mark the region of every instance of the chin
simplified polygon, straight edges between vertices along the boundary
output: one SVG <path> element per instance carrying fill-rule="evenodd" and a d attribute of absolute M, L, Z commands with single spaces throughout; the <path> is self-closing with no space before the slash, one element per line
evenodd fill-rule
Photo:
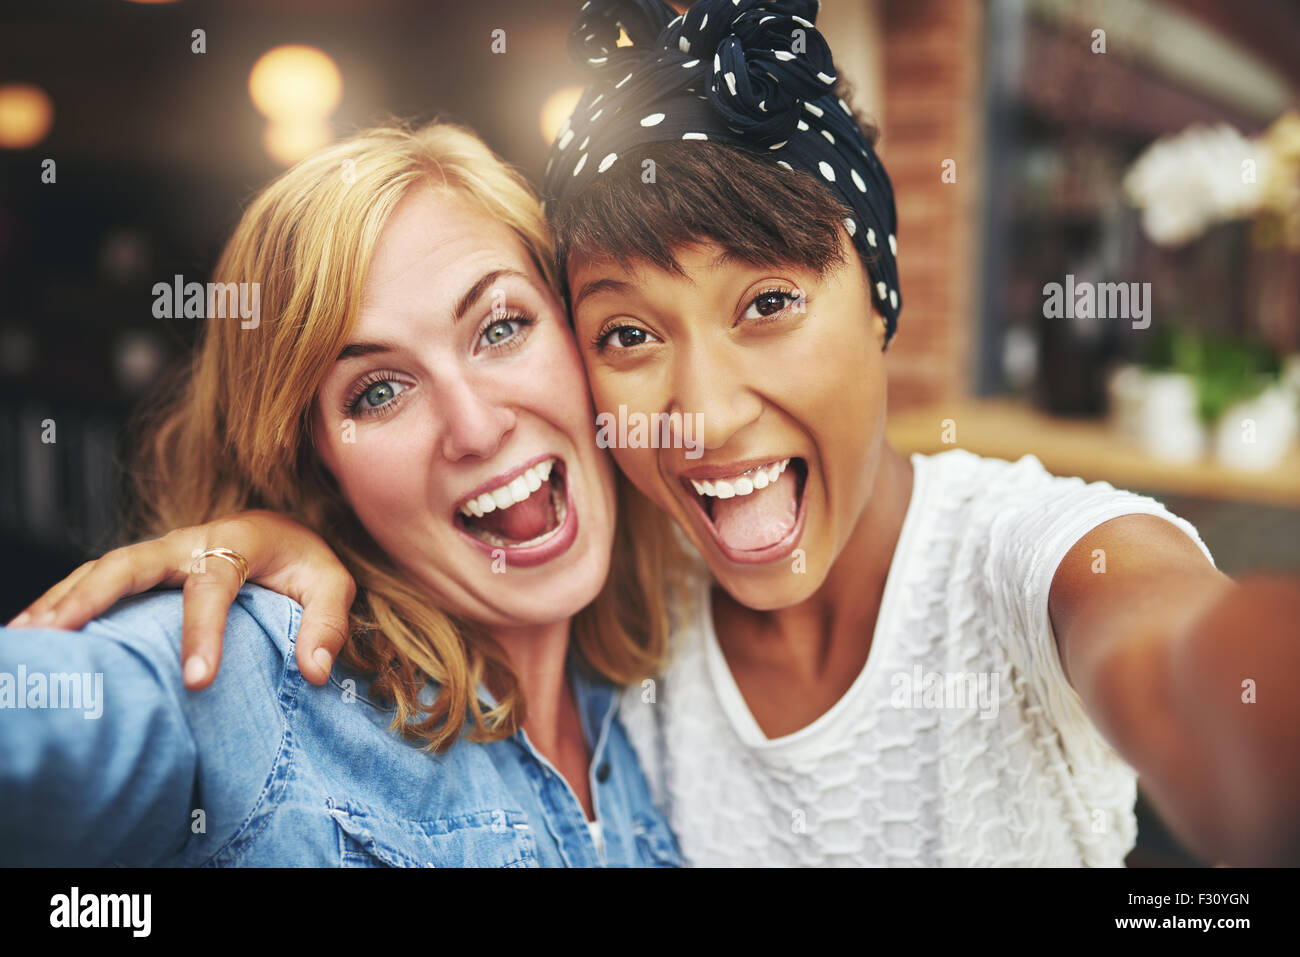
<path fill-rule="evenodd" d="M 797 605 L 813 596 L 825 577 L 810 570 L 804 573 L 793 572 L 789 562 L 783 562 L 775 566 L 763 569 L 737 573 L 734 568 L 722 569 L 711 568 L 715 580 L 739 604 L 756 611 L 770 611 Z"/>
<path fill-rule="evenodd" d="M 607 548 L 602 554 L 593 548 L 571 558 L 563 569 L 544 566 L 538 569 L 507 570 L 504 574 L 487 573 L 477 585 L 476 591 L 484 612 L 473 617 L 485 626 L 521 627 L 550 625 L 571 618 L 594 601 L 602 589 L 608 575 L 610 557 Z"/>
<path fill-rule="evenodd" d="M 535 607 L 544 606 L 554 613 L 553 621 L 571 617 L 593 602 L 600 593 L 609 574 L 610 556 L 608 546 L 602 553 L 596 554 L 594 550 L 560 575 L 555 576 L 537 592 Z"/>

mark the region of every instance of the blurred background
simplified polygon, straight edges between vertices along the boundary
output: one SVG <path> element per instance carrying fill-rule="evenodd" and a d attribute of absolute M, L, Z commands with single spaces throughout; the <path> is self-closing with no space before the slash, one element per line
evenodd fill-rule
<path fill-rule="evenodd" d="M 1033 452 L 1050 471 L 1150 493 L 1196 524 L 1223 570 L 1300 570 L 1300 358 L 1300 0 L 824 0 L 820 22 L 863 110 L 876 118 L 898 203 L 903 319 L 889 354 L 891 438 L 902 451 L 935 452 L 957 446 L 1008 459 Z M 7 3 L 0 22 L 0 557 L 0 614 L 5 620 L 76 565 L 117 542 L 126 420 L 167 369 L 188 354 L 201 320 L 154 318 L 155 282 L 205 281 L 247 198 L 278 171 L 325 142 L 387 117 L 461 119 L 537 182 L 550 139 L 577 98 L 580 76 L 563 51 L 578 0 L 177 0 L 37 0 Z M 1142 804 L 1134 865 L 1193 864 Z"/>

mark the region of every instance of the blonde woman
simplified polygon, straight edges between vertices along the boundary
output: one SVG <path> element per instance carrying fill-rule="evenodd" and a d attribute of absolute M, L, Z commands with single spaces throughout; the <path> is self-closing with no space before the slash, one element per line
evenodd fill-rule
<path fill-rule="evenodd" d="M 1179 836 L 1204 856 L 1233 863 L 1292 863 L 1300 851 L 1300 711 L 1292 694 L 1242 698 L 1258 677 L 1296 671 L 1300 584 L 1285 578 L 1234 582 L 1218 571 L 1194 527 L 1147 497 L 1046 472 L 1032 455 L 1012 463 L 956 451 L 903 457 L 885 440 L 885 347 L 898 329 L 901 301 L 893 188 L 874 150 L 875 137 L 840 96 L 814 0 L 698 0 L 683 16 L 656 0 L 594 0 L 583 5 L 569 43 L 593 81 L 552 149 L 545 189 L 572 319 L 598 412 L 702 416 L 703 456 L 661 443 L 616 445 L 614 460 L 644 498 L 620 511 L 645 566 L 666 561 L 653 514 L 668 514 L 704 560 L 692 601 L 674 599 L 673 652 L 650 688 L 625 691 L 620 711 L 688 863 L 710 865 L 1121 865 L 1134 842 L 1137 775 Z M 130 575 L 151 583 L 185 553 L 137 547 L 43 598 L 32 610 L 72 627 L 129 589 Z M 298 532 L 288 558 L 274 542 L 284 528 L 265 516 L 252 519 L 245 541 L 266 575 L 327 570 L 334 560 Z M 220 634 L 204 630 L 191 647 L 208 662 Z M 322 627 L 309 640 L 337 652 L 343 636 Z M 228 596 L 212 585 L 211 620 Z M 338 600 L 310 594 L 321 610 Z"/>
<path fill-rule="evenodd" d="M 9 628 L 0 633 L 0 672 L 20 675 L 21 706 L 0 722 L 0 858 L 5 864 L 549 866 L 674 865 L 679 857 L 617 718 L 614 688 L 652 670 L 665 636 L 660 619 L 626 615 L 652 593 L 634 571 L 609 577 L 616 491 L 608 457 L 596 447 L 581 362 L 556 296 L 551 253 L 536 200 L 521 179 L 464 128 L 435 123 L 422 129 L 381 128 L 331 147 L 285 173 L 252 201 L 220 259 L 216 281 L 260 283 L 261 322 L 210 320 L 189 379 L 155 421 L 137 469 L 142 526 L 157 532 L 260 506 L 290 515 L 341 556 L 348 573 L 298 589 L 351 605 L 350 619 L 318 626 L 355 635 L 338 662 L 295 659 L 303 608 L 288 598 L 249 584 L 230 610 L 224 667 L 190 654 L 181 669 L 182 598 L 178 592 L 155 594 L 123 604 L 77 633 Z M 156 542 L 199 560 L 185 590 L 239 589 L 249 569 L 241 551 L 249 522 L 210 525 L 212 540 L 191 542 L 185 530 Z M 92 568 L 119 572 L 130 563 L 111 554 Z M 294 593 L 293 572 L 264 579 Z M 211 686 L 201 695 L 188 694 L 183 680 Z"/>

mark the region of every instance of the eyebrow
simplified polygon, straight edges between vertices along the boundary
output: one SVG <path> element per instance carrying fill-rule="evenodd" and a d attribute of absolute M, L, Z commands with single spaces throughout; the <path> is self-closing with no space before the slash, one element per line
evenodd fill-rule
<path fill-rule="evenodd" d="M 593 280 L 582 287 L 573 298 L 573 305 L 568 309 L 576 315 L 578 305 L 590 295 L 597 295 L 603 293 L 628 293 L 634 289 L 633 283 L 616 280 Z M 711 269 L 719 269 L 738 263 L 745 263 L 742 259 L 730 250 L 722 250 L 707 266 Z M 690 276 L 683 276 L 689 280 Z"/>
<path fill-rule="evenodd" d="M 393 345 L 378 343 L 354 343 L 344 347 L 336 358 L 336 362 L 351 358 L 369 355 L 377 353 L 395 351 Z"/>
<path fill-rule="evenodd" d="M 609 292 L 626 292 L 633 288 L 631 284 L 627 282 L 610 278 L 604 278 L 586 283 L 573 299 L 571 309 L 575 315 L 579 306 L 584 299 L 589 296 Z"/>
<path fill-rule="evenodd" d="M 500 268 L 487 273 L 474 283 L 458 301 L 453 312 L 453 317 L 455 321 L 461 320 L 468 311 L 498 279 L 509 277 L 528 278 L 525 274 L 516 269 L 510 268 Z"/>
<path fill-rule="evenodd" d="M 458 299 L 453 311 L 453 320 L 458 322 L 495 282 L 502 278 L 515 277 L 527 280 L 527 275 L 518 270 L 511 268 L 499 268 L 484 274 Z M 350 344 L 344 347 L 337 356 L 336 361 L 378 353 L 397 351 L 392 344 L 364 342 Z"/>

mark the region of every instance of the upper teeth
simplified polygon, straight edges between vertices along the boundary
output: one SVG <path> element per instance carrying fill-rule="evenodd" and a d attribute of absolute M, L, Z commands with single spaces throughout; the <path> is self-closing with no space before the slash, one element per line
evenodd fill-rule
<path fill-rule="evenodd" d="M 711 481 L 699 481 L 692 479 L 692 484 L 698 493 L 702 495 L 726 499 L 736 496 L 745 496 L 776 482 L 791 460 L 787 458 L 751 469 L 731 479 L 722 479 Z"/>
<path fill-rule="evenodd" d="M 477 517 L 501 509 L 506 509 L 525 500 L 548 481 L 555 459 L 551 458 L 527 469 L 507 484 L 469 500 L 462 505 L 459 510 L 463 515 Z"/>

